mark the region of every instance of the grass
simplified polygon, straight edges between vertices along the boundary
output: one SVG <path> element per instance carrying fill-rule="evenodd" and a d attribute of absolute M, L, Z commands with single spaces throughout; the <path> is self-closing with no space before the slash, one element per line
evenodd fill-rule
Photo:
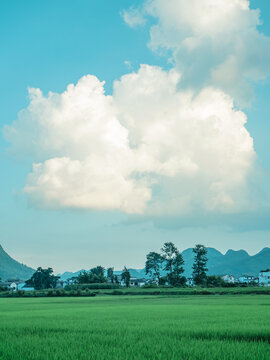
<path fill-rule="evenodd" d="M 270 359 L 270 297 L 266 295 L 202 296 L 135 296 L 104 296 L 89 298 L 0 298 L 0 360 L 135 360 L 147 359 L 152 360 L 264 360 Z"/>

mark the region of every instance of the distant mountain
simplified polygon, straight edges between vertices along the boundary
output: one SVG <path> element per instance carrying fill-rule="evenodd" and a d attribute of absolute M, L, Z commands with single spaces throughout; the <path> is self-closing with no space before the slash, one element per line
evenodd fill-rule
<path fill-rule="evenodd" d="M 60 278 L 65 281 L 66 280 L 72 277 L 74 277 L 78 276 L 80 272 L 85 271 L 85 268 L 75 272 L 65 272 L 62 274 L 57 274 L 62 277 Z M 145 277 L 145 273 L 144 269 L 139 270 L 135 269 L 129 269 L 132 278 L 133 277 L 139 278 L 141 277 Z M 119 275 L 123 272 L 121 271 L 114 271 L 115 276 L 116 275 Z M 87 270 L 86 271 L 91 271 L 89 270 L 91 269 Z"/>
<path fill-rule="evenodd" d="M 26 280 L 30 278 L 34 272 L 34 269 L 31 268 L 18 262 L 9 256 L 4 250 L 0 244 L 0 277 L 4 280 L 11 279 L 15 279 Z"/>
<path fill-rule="evenodd" d="M 65 272 L 62 274 L 58 274 L 58 276 L 60 276 L 62 280 L 66 281 L 68 279 L 72 277 L 76 277 L 78 276 L 80 272 L 85 271 L 85 269 L 82 269 L 78 271 L 73 273 L 74 272 Z"/>
<path fill-rule="evenodd" d="M 145 273 L 145 269 L 135 269 L 129 268 L 131 269 L 128 269 L 130 273 L 131 277 L 138 278 L 146 277 Z M 113 272 L 117 275 L 119 275 L 123 272 L 121 271 L 115 271 Z"/>
<path fill-rule="evenodd" d="M 225 255 L 213 248 L 207 248 L 208 252 L 208 261 L 207 265 L 208 269 L 208 274 L 211 275 L 215 274 L 216 275 L 231 274 L 235 276 L 239 276 L 243 274 L 250 275 L 257 275 L 262 269 L 270 267 L 270 248 L 265 248 L 255 255 L 251 256 L 244 250 L 240 250 L 236 251 L 232 250 L 228 250 Z M 186 276 L 190 276 L 192 272 L 193 256 L 192 249 L 188 249 L 182 252 L 185 263 Z"/>
<path fill-rule="evenodd" d="M 247 275 L 257 275 L 262 270 L 270 267 L 270 248 L 265 248 L 255 255 L 251 256 L 244 250 L 228 250 L 224 256 L 220 251 L 219 251 L 214 248 L 207 248 L 208 254 L 208 261 L 207 265 L 208 269 L 208 275 L 220 275 L 231 274 L 237 277 L 244 274 Z M 185 276 L 190 277 L 192 273 L 192 268 L 194 256 L 193 253 L 192 248 L 188 248 L 182 252 L 183 257 L 185 264 Z M 145 269 L 129 269 L 132 277 L 145 277 Z M 75 273 L 67 272 L 60 277 L 64 280 L 70 277 L 78 275 L 80 271 Z M 115 274 L 121 274 L 121 271 L 115 271 Z"/>

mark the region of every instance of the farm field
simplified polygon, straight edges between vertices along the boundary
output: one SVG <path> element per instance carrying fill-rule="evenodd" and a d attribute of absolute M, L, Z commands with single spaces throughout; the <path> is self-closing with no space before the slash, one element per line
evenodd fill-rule
<path fill-rule="evenodd" d="M 7 360 L 135 360 L 145 359 L 154 360 L 223 360 L 268 360 L 270 356 L 270 297 L 266 295 L 184 296 L 110 296 L 67 298 L 0 298 L 0 359 Z"/>

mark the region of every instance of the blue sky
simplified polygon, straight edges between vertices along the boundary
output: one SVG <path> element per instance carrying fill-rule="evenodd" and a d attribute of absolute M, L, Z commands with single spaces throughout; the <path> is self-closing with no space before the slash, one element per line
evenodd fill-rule
<path fill-rule="evenodd" d="M 92 267 L 99 264 L 120 268 L 125 265 L 132 267 L 143 267 L 147 251 L 158 250 L 164 241 L 174 241 L 181 251 L 199 242 L 216 248 L 224 252 L 229 248 L 237 249 L 244 248 L 251 254 L 270 244 L 269 235 L 267 189 L 269 185 L 269 173 L 270 167 L 268 134 L 270 129 L 269 120 L 270 108 L 269 101 L 270 87 L 269 76 L 265 75 L 263 79 L 250 81 L 255 95 L 247 107 L 239 105 L 238 109 L 244 112 L 248 118 L 246 127 L 254 143 L 256 165 L 248 182 L 252 189 L 238 197 L 238 190 L 233 189 L 233 194 L 242 205 L 241 209 L 226 210 L 224 216 L 221 206 L 210 212 L 193 210 L 187 214 L 177 210 L 178 202 L 172 215 L 165 204 L 157 215 L 160 200 L 170 203 L 171 189 L 179 195 L 181 183 L 187 189 L 186 181 L 178 178 L 160 179 L 163 175 L 156 174 L 154 179 L 160 183 L 151 186 L 152 198 L 160 196 L 151 210 L 133 214 L 129 203 L 128 212 L 118 205 L 113 208 L 104 207 L 99 210 L 92 205 L 86 209 L 76 205 L 76 210 L 70 206 L 41 206 L 36 200 L 46 195 L 38 193 L 34 199 L 22 191 L 32 170 L 32 163 L 45 161 L 52 157 L 59 158 L 59 153 L 53 156 L 43 153 L 40 158 L 34 154 L 25 153 L 20 146 L 25 146 L 29 130 L 26 124 L 15 140 L 10 141 L 3 135 L 0 139 L 1 184 L 0 191 L 1 204 L 0 211 L 1 243 L 6 250 L 17 259 L 31 266 L 52 266 L 56 271 L 73 270 Z M 123 10 L 138 7 L 141 16 L 143 2 L 122 0 L 108 1 L 103 0 L 83 1 L 12 1 L 1 3 L 0 28 L 1 51 L 0 60 L 1 78 L 0 95 L 1 99 L 0 118 L 1 129 L 18 119 L 18 113 L 29 105 L 28 87 L 41 89 L 46 98 L 48 92 L 63 93 L 68 84 L 76 84 L 83 75 L 93 74 L 101 81 L 106 80 L 104 87 L 107 94 L 113 94 L 113 82 L 120 79 L 124 74 L 137 73 L 141 64 L 157 65 L 163 69 L 159 72 L 154 72 L 154 76 L 163 76 L 167 70 L 174 68 L 179 71 L 178 57 L 171 63 L 171 56 L 153 50 L 153 38 L 151 49 L 150 31 L 153 25 L 158 23 L 157 17 L 142 13 L 148 19 L 143 26 L 130 27 L 123 19 Z M 249 6 L 254 9 L 260 8 L 263 22 L 257 29 L 266 36 L 270 36 L 270 5 L 268 0 L 253 0 Z M 131 89 L 121 79 L 115 102 L 124 114 L 128 105 L 121 103 L 122 97 Z M 248 196 L 254 202 L 260 203 L 251 215 L 245 216 Z M 147 197 L 150 184 L 146 189 L 140 183 L 137 189 Z M 192 204 L 198 204 L 201 209 L 205 200 L 192 199 Z M 141 71 L 139 79 L 148 76 L 147 71 Z M 254 196 L 262 197 L 265 201 L 254 200 Z M 265 56 L 269 55 L 270 48 L 265 48 Z M 238 102 L 237 95 L 228 93 Z M 151 113 L 151 108 L 142 111 Z M 237 218 L 233 222 L 227 218 Z M 166 83 L 173 80 L 165 78 Z M 136 87 L 142 84 L 135 82 Z M 188 222 L 183 221 L 188 216 Z"/>

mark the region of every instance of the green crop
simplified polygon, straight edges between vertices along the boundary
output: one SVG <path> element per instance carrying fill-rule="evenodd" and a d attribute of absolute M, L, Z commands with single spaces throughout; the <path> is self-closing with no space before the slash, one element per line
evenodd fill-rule
<path fill-rule="evenodd" d="M 0 359 L 8 360 L 154 360 L 270 360 L 270 297 L 266 295 L 198 296 L 167 297 L 163 295 L 154 297 L 150 296 L 105 296 L 85 298 L 0 298 Z"/>

